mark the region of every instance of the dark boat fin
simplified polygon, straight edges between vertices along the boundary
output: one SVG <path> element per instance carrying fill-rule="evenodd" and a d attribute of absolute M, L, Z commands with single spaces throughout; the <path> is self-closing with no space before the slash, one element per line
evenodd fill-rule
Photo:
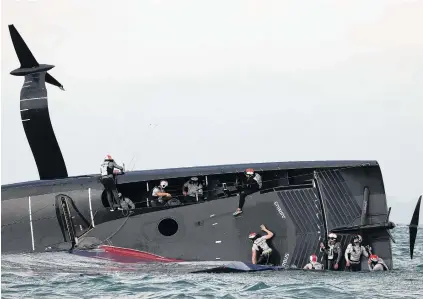
<path fill-rule="evenodd" d="M 335 233 L 345 233 L 349 234 L 360 233 L 360 234 L 364 231 L 373 231 L 386 230 L 391 240 L 395 243 L 396 242 L 389 230 L 393 229 L 395 226 L 394 222 L 389 221 L 390 211 L 391 213 L 391 207 L 389 208 L 387 216 L 385 222 L 376 223 L 370 224 L 363 224 L 367 222 L 367 209 L 369 196 L 368 198 L 368 192 L 366 192 L 367 188 L 366 187 L 364 194 L 364 198 L 362 211 L 361 218 L 361 225 L 350 226 L 334 228 L 334 229 L 330 230 Z"/>
<path fill-rule="evenodd" d="M 53 77 L 48 73 L 47 72 L 45 78 L 45 82 L 46 82 L 50 84 L 58 87 L 63 90 L 64 90 L 64 88 L 62 84 L 60 83 Z"/>
<path fill-rule="evenodd" d="M 393 242 L 394 243 L 396 243 L 396 241 L 388 229 L 387 232 L 390 238 Z"/>
<path fill-rule="evenodd" d="M 21 68 L 28 68 L 40 66 L 31 52 L 23 39 L 13 24 L 8 26 L 13 44 L 15 49 L 15 51 L 21 64 Z"/>
<path fill-rule="evenodd" d="M 389 230 L 394 228 L 395 226 L 394 222 L 389 221 L 388 222 L 374 223 L 375 224 L 359 225 L 342 227 L 338 227 L 331 230 L 331 232 L 338 233 L 350 233 L 352 234 L 359 233 L 359 231 L 363 231 L 378 230 L 384 229 Z"/>
<path fill-rule="evenodd" d="M 25 42 L 13 24 L 8 26 L 13 45 L 18 58 L 20 62 L 20 68 L 11 72 L 12 75 L 19 75 L 26 74 L 34 72 L 39 72 L 41 67 Z M 64 91 L 63 85 L 48 73 L 46 73 L 45 78 L 45 82 L 53 85 L 58 87 Z M 47 66 L 49 69 L 55 66 Z M 24 71 L 24 69 L 28 69 Z M 42 66 L 46 67 L 45 65 Z"/>
<path fill-rule="evenodd" d="M 389 220 L 391 209 L 391 207 L 389 207 L 388 213 L 386 218 L 386 222 L 390 221 Z"/>
<path fill-rule="evenodd" d="M 410 258 L 413 259 L 413 255 L 415 243 L 416 238 L 417 234 L 419 219 L 420 206 L 422 198 L 422 194 L 419 198 L 414 211 L 409 227 L 409 236 L 410 254 Z"/>
<path fill-rule="evenodd" d="M 363 201 L 361 214 L 360 225 L 341 227 L 335 228 L 330 231 L 337 233 L 348 233 L 346 234 L 360 233 L 360 234 L 364 231 L 373 231 L 386 230 L 391 240 L 395 243 L 396 242 L 389 230 L 394 228 L 395 224 L 389 220 L 391 210 L 390 206 L 385 220 L 386 221 L 378 223 L 368 224 L 368 209 L 370 196 L 370 191 L 368 187 L 365 187 L 363 194 Z"/>

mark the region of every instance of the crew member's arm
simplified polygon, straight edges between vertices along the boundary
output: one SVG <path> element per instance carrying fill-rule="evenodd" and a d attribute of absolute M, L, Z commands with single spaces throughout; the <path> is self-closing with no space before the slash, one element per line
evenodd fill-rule
<path fill-rule="evenodd" d="M 345 251 L 345 255 L 346 265 L 348 267 L 350 266 L 350 262 L 348 256 L 349 252 L 350 254 L 352 250 L 352 246 L 353 245 L 349 244 L 346 249 Z"/>
<path fill-rule="evenodd" d="M 122 173 L 124 171 L 123 167 L 114 162 L 109 162 L 113 164 L 111 166 L 114 168 L 119 169 Z"/>
<path fill-rule="evenodd" d="M 198 191 L 197 191 L 199 195 L 203 195 L 203 187 L 201 183 L 200 183 L 198 187 Z"/>
<path fill-rule="evenodd" d="M 336 264 L 337 265 L 339 265 L 340 262 L 342 257 L 342 251 L 341 244 L 339 243 L 337 243 L 336 249 L 337 247 L 337 252 L 338 254 L 335 266 L 337 268 Z"/>
<path fill-rule="evenodd" d="M 189 188 L 188 187 L 189 181 L 187 181 L 182 187 L 182 192 L 184 196 L 187 195 L 187 191 L 184 190 Z"/>
<path fill-rule="evenodd" d="M 243 191 L 243 179 L 238 177 L 236 179 L 235 186 L 238 192 Z"/>
<path fill-rule="evenodd" d="M 364 256 L 369 257 L 369 253 L 368 250 L 371 250 L 363 246 L 361 246 L 362 252 Z"/>
<path fill-rule="evenodd" d="M 256 254 L 257 254 L 255 249 L 254 248 L 253 246 L 252 253 L 252 264 L 256 264 Z"/>
<path fill-rule="evenodd" d="M 262 188 L 262 180 L 261 176 L 257 173 L 256 172 L 254 179 L 254 180 L 257 184 L 257 188 L 260 189 Z"/>
<path fill-rule="evenodd" d="M 321 242 L 320 245 L 320 252 L 325 252 L 323 253 L 327 255 L 328 253 L 328 252 L 323 242 Z"/>
<path fill-rule="evenodd" d="M 372 260 L 368 259 L 368 265 L 369 271 L 373 271 L 373 270 L 371 266 L 371 261 Z"/>
<path fill-rule="evenodd" d="M 156 194 L 159 196 L 171 197 L 171 194 L 170 193 L 162 192 L 157 192 Z"/>
<path fill-rule="evenodd" d="M 266 240 L 267 240 L 273 237 L 274 233 L 273 235 L 273 232 L 269 231 L 262 223 L 261 228 L 261 229 L 267 233 L 266 236 L 264 236 Z"/>
<path fill-rule="evenodd" d="M 171 195 L 170 194 L 165 192 L 161 192 L 159 188 L 157 187 L 156 186 L 153 190 L 153 196 L 162 197 L 162 196 L 167 197 L 171 197 Z"/>
<path fill-rule="evenodd" d="M 389 268 L 386 264 L 382 259 L 379 259 L 379 263 L 380 263 L 384 266 L 386 267 L 386 271 L 389 271 Z"/>

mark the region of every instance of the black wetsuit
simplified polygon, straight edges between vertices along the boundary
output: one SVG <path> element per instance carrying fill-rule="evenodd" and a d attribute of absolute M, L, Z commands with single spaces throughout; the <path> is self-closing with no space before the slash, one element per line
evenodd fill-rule
<path fill-rule="evenodd" d="M 110 161 L 105 161 L 102 165 L 102 175 L 100 180 L 104 187 L 106 191 L 108 201 L 111 209 L 119 207 L 119 198 L 117 189 L 116 184 L 115 175 L 113 172 L 115 168 L 120 169 L 123 173 L 123 167 L 117 164 L 112 160 L 111 161 L 109 160 Z"/>
<path fill-rule="evenodd" d="M 237 184 L 237 188 L 240 192 L 240 196 L 239 205 L 238 207 L 241 211 L 245 202 L 245 198 L 249 195 L 256 192 L 261 188 L 260 183 L 261 185 L 261 179 L 259 175 L 257 179 L 254 178 L 257 174 L 255 174 L 255 176 L 249 177 L 243 176 Z"/>

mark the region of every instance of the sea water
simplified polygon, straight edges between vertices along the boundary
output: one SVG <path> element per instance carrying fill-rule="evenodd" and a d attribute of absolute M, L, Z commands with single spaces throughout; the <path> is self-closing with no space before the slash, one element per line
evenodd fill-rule
<path fill-rule="evenodd" d="M 219 274 L 188 274 L 194 269 L 212 267 L 210 263 L 205 262 L 200 266 L 192 263 L 147 265 L 133 264 L 120 264 L 108 261 L 82 257 L 63 253 L 50 253 L 19 255 L 2 255 L 1 268 L 1 288 L 2 298 L 177 298 L 367 298 L 423 298 L 423 230 L 418 231 L 413 260 L 410 261 L 408 227 L 402 226 L 391 230 L 396 241 L 393 245 L 394 270 L 387 272 L 323 272 L 298 270 L 290 271 L 274 271 L 257 273 Z"/>

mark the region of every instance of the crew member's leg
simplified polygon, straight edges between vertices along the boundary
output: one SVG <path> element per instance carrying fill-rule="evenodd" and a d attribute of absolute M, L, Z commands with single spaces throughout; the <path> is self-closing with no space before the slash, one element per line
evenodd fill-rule
<path fill-rule="evenodd" d="M 264 265 L 265 265 L 269 264 L 270 254 L 271 253 L 262 253 L 259 258 L 257 262 L 257 264 Z"/>
<path fill-rule="evenodd" d="M 333 270 L 333 264 L 334 266 L 333 260 L 330 260 L 329 258 L 328 263 L 328 270 Z"/>
<path fill-rule="evenodd" d="M 352 272 L 361 271 L 361 262 L 357 262 L 359 263 L 351 263 L 351 266 L 350 267 Z"/>
<path fill-rule="evenodd" d="M 188 195 L 184 196 L 184 203 L 194 203 L 196 202 L 196 198 L 192 196 Z"/>
<path fill-rule="evenodd" d="M 253 190 L 244 190 L 246 191 L 241 191 L 239 196 L 240 196 L 238 208 L 235 213 L 232 214 L 235 216 L 236 216 L 242 213 L 243 205 L 244 207 L 246 197 L 252 194 L 257 191 Z"/>
<path fill-rule="evenodd" d="M 113 194 L 113 178 L 112 178 L 109 176 L 103 176 L 101 179 L 101 183 L 102 183 L 105 189 L 107 197 L 107 199 L 109 203 L 109 207 L 113 212 L 115 205 L 114 206 Z"/>

